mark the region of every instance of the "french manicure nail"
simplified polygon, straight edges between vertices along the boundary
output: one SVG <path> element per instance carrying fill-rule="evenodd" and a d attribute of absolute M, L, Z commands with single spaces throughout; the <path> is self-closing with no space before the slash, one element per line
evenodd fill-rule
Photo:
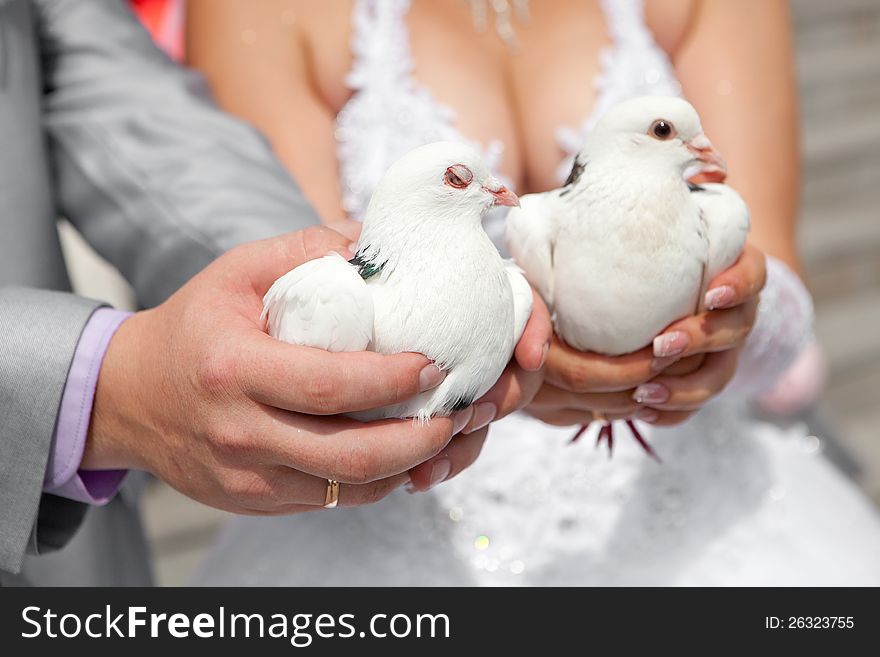
<path fill-rule="evenodd" d="M 722 286 L 708 291 L 705 296 L 705 305 L 707 309 L 712 310 L 725 307 L 733 301 L 735 297 L 735 291 L 733 287 L 729 286 Z"/>
<path fill-rule="evenodd" d="M 358 243 L 356 242 L 351 242 L 348 247 L 349 251 L 353 254 L 357 254 L 359 247 Z"/>
<path fill-rule="evenodd" d="M 475 404 L 470 428 L 465 433 L 469 434 L 478 430 L 489 424 L 495 417 L 497 413 L 497 408 L 495 404 L 487 402 Z"/>
<path fill-rule="evenodd" d="M 633 396 L 634 401 L 641 403 L 663 403 L 667 401 L 670 395 L 668 388 L 662 384 L 654 383 L 643 383 L 635 389 Z"/>
<path fill-rule="evenodd" d="M 462 429 L 466 426 L 473 416 L 474 410 L 473 406 L 472 406 L 452 414 L 453 426 L 453 435 L 460 433 Z"/>
<path fill-rule="evenodd" d="M 445 457 L 440 457 L 433 462 L 430 478 L 430 483 L 427 490 L 429 490 L 438 484 L 446 480 L 450 473 L 452 465 L 450 460 Z"/>
<path fill-rule="evenodd" d="M 636 418 L 642 421 L 649 423 L 656 421 L 659 417 L 659 412 L 656 410 L 648 408 L 639 410 L 636 414 Z"/>
<path fill-rule="evenodd" d="M 420 372 L 419 377 L 420 391 L 424 392 L 432 389 L 439 385 L 446 377 L 446 373 L 442 370 L 432 363 L 424 367 Z"/>
<path fill-rule="evenodd" d="M 682 331 L 674 331 L 662 334 L 656 337 L 653 342 L 653 352 L 655 357 L 662 358 L 677 356 L 681 354 L 686 350 L 690 343 L 690 336 L 686 333 Z"/>

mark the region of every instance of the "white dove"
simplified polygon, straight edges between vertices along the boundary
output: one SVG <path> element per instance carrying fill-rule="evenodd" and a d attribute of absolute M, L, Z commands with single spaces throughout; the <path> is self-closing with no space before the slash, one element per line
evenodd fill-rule
<path fill-rule="evenodd" d="M 744 245 L 750 222 L 749 210 L 737 192 L 722 183 L 687 184 L 684 173 L 698 166 L 705 172 L 725 174 L 724 163 L 704 133 L 696 110 L 687 102 L 677 97 L 639 97 L 611 107 L 589 134 L 563 187 L 549 192 L 522 196 L 520 208 L 512 208 L 507 219 L 506 235 L 510 252 L 551 309 L 556 333 L 573 348 L 618 356 L 647 346 L 669 323 L 700 310 L 707 282 L 736 261 Z M 610 424 L 606 423 L 598 437 L 614 445 Z M 632 433 L 648 452 L 656 456 L 630 421 Z"/>
<path fill-rule="evenodd" d="M 470 405 L 495 383 L 509 361 L 531 311 L 532 291 L 518 267 L 502 259 L 480 224 L 482 216 L 492 205 L 518 206 L 518 197 L 493 177 L 479 155 L 467 145 L 439 141 L 413 150 L 387 169 L 368 205 L 356 256 L 349 262 L 336 253 L 303 264 L 278 279 L 265 295 L 263 312 L 270 335 L 286 342 L 334 351 L 370 350 L 382 353 L 420 352 L 448 373 L 441 385 L 401 404 L 350 414 L 363 421 L 391 417 L 414 417 L 424 421 L 435 415 L 447 415 Z"/>

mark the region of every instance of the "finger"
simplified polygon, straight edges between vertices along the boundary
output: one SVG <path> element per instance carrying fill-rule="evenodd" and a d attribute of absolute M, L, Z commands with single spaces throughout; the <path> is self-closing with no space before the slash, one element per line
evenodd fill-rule
<path fill-rule="evenodd" d="M 533 371 L 541 369 L 547 357 L 553 332 L 549 312 L 544 302 L 533 289 L 533 304 L 531 313 L 514 353 L 517 361 L 525 370 Z"/>
<path fill-rule="evenodd" d="M 251 513 L 268 512 L 302 506 L 323 507 L 327 502 L 329 482 L 326 478 L 316 477 L 288 467 L 276 466 L 232 475 L 238 481 L 232 484 L 228 493 L 233 503 L 241 506 Z M 379 501 L 392 491 L 409 481 L 409 476 L 405 473 L 361 485 L 348 484 L 340 486 L 337 506 L 358 506 Z"/>
<path fill-rule="evenodd" d="M 726 350 L 733 348 L 741 344 L 749 334 L 755 322 L 759 298 L 755 297 L 745 303 L 731 308 L 705 312 L 685 318 L 671 325 L 660 335 L 656 337 L 653 343 L 653 351 L 656 358 L 654 369 L 658 370 L 666 369 L 664 364 L 695 354 Z"/>
<path fill-rule="evenodd" d="M 766 282 L 766 258 L 760 250 L 750 244 L 746 244 L 738 260 L 729 268 L 715 277 L 710 283 L 704 301 L 707 309 L 730 308 L 743 303 L 750 299 L 756 297 Z"/>
<path fill-rule="evenodd" d="M 234 513 L 241 515 L 246 515 L 262 517 L 267 517 L 285 515 L 291 515 L 319 511 L 323 510 L 322 506 L 297 504 L 275 506 L 270 509 L 256 509 L 245 507 L 239 507 L 233 510 Z"/>
<path fill-rule="evenodd" d="M 652 368 L 653 354 L 650 346 L 636 352 L 616 357 L 602 355 L 594 352 L 579 352 L 554 336 L 549 353 L 545 370 L 545 376 L 548 381 L 558 387 L 574 392 L 604 392 L 624 390 L 635 387 L 639 384 L 653 377 L 656 373 Z"/>
<path fill-rule="evenodd" d="M 652 419 L 644 419 L 644 421 L 649 423 L 654 426 L 661 426 L 666 427 L 679 425 L 691 417 L 696 411 L 659 411 L 656 417 Z"/>
<path fill-rule="evenodd" d="M 527 412 L 543 422 L 550 425 L 559 427 L 588 425 L 596 419 L 591 412 L 571 409 L 555 409 L 552 411 L 546 411 L 529 407 Z"/>
<path fill-rule="evenodd" d="M 338 414 L 398 404 L 440 384 L 446 376 L 423 355 L 411 353 L 385 355 L 372 352 L 350 352 L 332 353 L 319 349 L 286 344 L 258 331 L 247 332 L 247 342 L 238 344 L 235 379 L 249 398 L 264 404 L 286 410 L 317 415 Z"/>
<path fill-rule="evenodd" d="M 348 260 L 353 256 L 348 247 L 353 240 L 325 226 L 313 226 L 303 230 L 286 233 L 279 236 L 246 244 L 230 251 L 229 255 L 233 258 L 240 258 L 247 261 L 247 267 L 241 267 L 241 275 L 248 277 L 255 292 L 262 298 L 274 281 L 294 268 L 310 260 L 322 257 L 334 250 Z"/>
<path fill-rule="evenodd" d="M 389 494 L 409 482 L 411 477 L 406 473 L 393 476 L 362 485 L 340 484 L 338 506 L 362 506 L 372 504 L 382 500 Z"/>
<path fill-rule="evenodd" d="M 250 432 L 243 440 L 247 445 L 238 445 L 239 449 L 266 464 L 284 465 L 317 477 L 355 484 L 362 484 L 397 475 L 433 457 L 445 448 L 453 434 L 453 429 L 462 427 L 471 416 L 471 408 L 461 411 L 463 420 L 456 417 L 436 417 L 423 424 L 411 419 L 397 420 L 381 420 L 365 423 L 345 417 L 332 418 L 295 414 L 269 407 L 262 407 L 262 412 L 249 419 Z"/>
<path fill-rule="evenodd" d="M 326 223 L 327 227 L 343 235 L 353 243 L 356 243 L 359 239 L 362 227 L 360 222 L 350 219 L 343 219 Z"/>
<path fill-rule="evenodd" d="M 482 397 L 473 404 L 474 412 L 471 420 L 462 431 L 465 435 L 481 429 L 490 423 L 525 407 L 532 399 L 543 383 L 543 373 L 539 371 L 526 371 L 515 362 L 511 361 L 494 386 Z"/>
<path fill-rule="evenodd" d="M 488 433 L 488 426 L 469 434 L 456 436 L 438 456 L 411 469 L 409 475 L 413 489 L 417 491 L 426 491 L 443 482 L 453 478 L 475 462 L 481 451 Z"/>
<path fill-rule="evenodd" d="M 701 171 L 695 175 L 689 178 L 689 181 L 697 184 L 704 183 L 723 183 L 727 177 L 727 172 L 723 170 L 716 170 L 714 171 Z"/>
<path fill-rule="evenodd" d="M 665 376 L 681 376 L 692 372 L 701 367 L 705 359 L 706 355 L 701 353 L 689 356 L 685 356 L 659 371 L 658 374 L 661 373 Z M 659 361 L 664 359 L 655 359 Z"/>
<path fill-rule="evenodd" d="M 677 377 L 660 376 L 647 383 L 640 385 L 633 394 L 633 398 L 640 403 L 655 409 L 685 411 L 696 410 L 706 403 L 710 398 L 720 393 L 735 374 L 739 350 L 733 349 L 709 354 L 702 367 L 690 374 Z"/>
<path fill-rule="evenodd" d="M 316 477 L 285 467 L 266 469 L 267 484 L 263 492 L 258 488 L 244 500 L 247 510 L 252 513 L 290 513 L 323 508 L 327 501 L 328 489 L 330 482 L 326 479 Z M 409 482 L 409 475 L 404 473 L 396 476 L 361 485 L 347 484 L 340 484 L 338 492 L 337 506 L 361 506 L 378 502 L 396 489 Z"/>
<path fill-rule="evenodd" d="M 571 426 L 580 426 L 589 425 L 594 422 L 599 421 L 593 411 L 586 411 L 578 409 L 557 409 L 545 412 L 540 410 L 533 411 L 530 406 L 528 412 L 533 416 L 547 424 L 560 427 Z M 633 418 L 637 416 L 630 413 L 617 413 L 608 411 L 601 414 L 604 420 L 613 421 Z M 648 415 L 648 419 L 652 419 L 657 416 L 655 411 Z"/>
<path fill-rule="evenodd" d="M 587 411 L 596 410 L 606 413 L 620 414 L 627 417 L 637 412 L 642 406 L 633 399 L 633 388 L 625 391 L 602 393 L 574 393 L 546 384 L 536 394 L 529 407 L 533 408 L 550 410 L 554 408 L 564 408 Z"/>

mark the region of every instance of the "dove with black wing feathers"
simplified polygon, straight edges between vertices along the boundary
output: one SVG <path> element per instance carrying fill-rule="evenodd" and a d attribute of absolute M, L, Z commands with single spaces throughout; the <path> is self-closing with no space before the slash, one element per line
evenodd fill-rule
<path fill-rule="evenodd" d="M 335 351 L 371 350 L 382 353 L 420 352 L 448 373 L 440 385 L 402 404 L 350 414 L 363 421 L 391 417 L 427 419 L 435 415 L 447 415 L 470 405 L 497 381 L 511 357 L 531 312 L 532 292 L 520 269 L 502 258 L 480 224 L 483 214 L 494 205 L 517 206 L 518 197 L 493 177 L 480 156 L 471 148 L 457 143 L 437 142 L 412 150 L 388 169 L 373 195 L 367 210 L 356 256 L 350 262 L 334 253 L 301 265 L 277 280 L 265 295 L 263 313 L 269 334 L 283 341 Z"/>
<path fill-rule="evenodd" d="M 725 184 L 711 183 L 697 185 L 686 182 L 686 173 L 697 169 L 724 177 L 725 165 L 704 133 L 697 112 L 688 102 L 676 97 L 638 97 L 611 107 L 595 126 L 573 164 L 571 175 L 562 187 L 545 193 L 522 196 L 520 208 L 512 208 L 507 219 L 506 237 L 511 254 L 552 311 L 556 333 L 573 348 L 615 356 L 642 349 L 670 323 L 699 311 L 708 281 L 735 262 L 744 246 L 750 222 L 749 210 L 737 192 Z M 598 437 L 613 446 L 611 424 L 606 422 Z M 629 420 L 633 435 L 652 456 L 657 456 Z"/>

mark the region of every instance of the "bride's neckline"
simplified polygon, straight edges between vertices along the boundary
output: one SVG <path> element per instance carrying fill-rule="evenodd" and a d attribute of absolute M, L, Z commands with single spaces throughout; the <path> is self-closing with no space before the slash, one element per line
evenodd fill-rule
<path fill-rule="evenodd" d="M 344 209 L 354 217 L 362 218 L 373 189 L 388 166 L 409 149 L 431 141 L 446 140 L 468 143 L 481 152 L 492 170 L 498 175 L 504 147 L 499 139 L 482 144 L 461 134 L 455 126 L 456 112 L 453 108 L 437 100 L 429 88 L 415 77 L 407 16 L 412 0 L 355 0 L 351 44 L 353 62 L 345 82 L 354 92 L 337 115 L 337 138 Z M 611 43 L 600 51 L 600 70 L 593 83 L 597 90 L 594 106 L 579 126 L 561 126 L 556 130 L 558 144 L 565 155 L 556 172 L 559 183 L 564 180 L 585 136 L 607 107 L 626 98 L 641 94 L 677 95 L 681 92 L 667 56 L 658 45 L 644 21 L 644 0 L 600 0 Z"/>

